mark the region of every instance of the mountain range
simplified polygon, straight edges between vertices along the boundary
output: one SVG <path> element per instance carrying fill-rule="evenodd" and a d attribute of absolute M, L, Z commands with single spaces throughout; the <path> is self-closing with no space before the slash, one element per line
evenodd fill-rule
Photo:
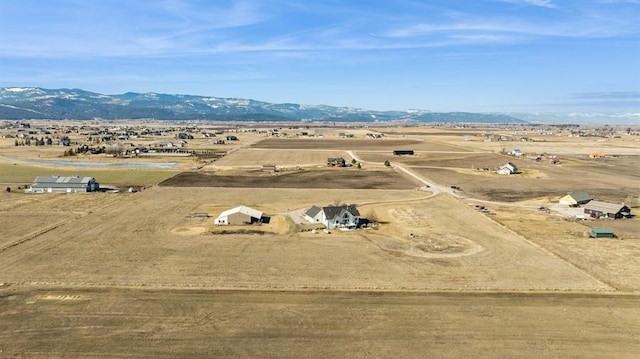
<path fill-rule="evenodd" d="M 486 123 L 571 122 L 577 119 L 597 119 L 606 123 L 607 119 L 619 120 L 623 123 L 631 123 L 638 122 L 639 114 L 622 114 L 612 118 L 609 114 L 595 117 L 589 114 L 568 116 L 561 114 L 519 114 L 497 113 L 445 112 L 433 112 L 425 110 L 390 111 L 378 111 L 347 107 L 338 107 L 323 105 L 306 105 L 291 103 L 269 103 L 251 99 L 214 97 L 178 94 L 142 93 L 127 92 L 123 94 L 111 95 L 102 94 L 79 89 L 47 89 L 36 87 L 0 87 L 0 119 L 16 120 L 27 119 L 76 119 L 80 120 L 101 119 L 115 120 L 120 119 L 193 120 L 256 121 L 322 121 L 345 122 L 389 122 Z M 543 121 L 550 117 L 553 121 Z"/>

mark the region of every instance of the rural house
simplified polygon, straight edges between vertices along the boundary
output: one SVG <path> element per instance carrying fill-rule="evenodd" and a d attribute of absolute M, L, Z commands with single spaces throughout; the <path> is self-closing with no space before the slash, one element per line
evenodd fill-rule
<path fill-rule="evenodd" d="M 629 207 L 623 204 L 616 204 L 593 200 L 584 206 L 584 213 L 589 215 L 593 218 L 609 218 L 616 219 L 630 217 L 631 215 L 631 211 Z"/>
<path fill-rule="evenodd" d="M 262 219 L 263 213 L 260 211 L 244 206 L 239 206 L 234 208 L 224 211 L 215 219 L 214 224 L 217 225 L 238 225 L 260 223 Z"/>
<path fill-rule="evenodd" d="M 62 192 L 66 193 L 83 192 L 91 192 L 99 190 L 99 183 L 92 177 L 84 177 L 74 176 L 70 177 L 54 176 L 38 176 L 30 187 L 27 192 L 41 193 L 48 192 Z"/>
<path fill-rule="evenodd" d="M 580 190 L 571 192 L 564 196 L 560 198 L 559 203 L 562 204 L 573 206 L 583 205 L 591 201 L 594 198 L 585 191 Z"/>
<path fill-rule="evenodd" d="M 314 206 L 307 210 L 304 214 L 305 219 L 309 222 L 323 224 L 328 230 L 335 228 L 350 228 L 357 227 L 360 221 L 360 214 L 355 205 L 342 205 L 338 206 L 332 206 L 320 207 Z"/>
<path fill-rule="evenodd" d="M 503 174 L 507 175 L 514 174 L 518 173 L 518 169 L 516 165 L 510 162 L 507 163 L 499 167 L 497 171 L 498 174 Z"/>

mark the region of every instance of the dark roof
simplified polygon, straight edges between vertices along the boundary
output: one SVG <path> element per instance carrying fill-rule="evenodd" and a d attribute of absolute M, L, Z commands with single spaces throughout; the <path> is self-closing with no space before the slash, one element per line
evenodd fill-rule
<path fill-rule="evenodd" d="M 312 206 L 312 207 L 308 209 L 304 214 L 310 217 L 315 217 L 321 210 L 321 208 L 316 206 Z"/>
<path fill-rule="evenodd" d="M 628 208 L 624 205 L 620 204 L 616 204 L 593 200 L 584 206 L 584 210 L 596 211 L 604 213 L 617 213 L 622 211 L 622 210 Z"/>
<path fill-rule="evenodd" d="M 594 198 L 585 191 L 579 190 L 578 191 L 574 191 L 567 194 L 574 199 L 578 202 L 582 202 L 589 201 L 593 199 Z"/>
<path fill-rule="evenodd" d="M 323 207 L 322 210 L 324 211 L 326 219 L 327 218 L 334 218 L 338 215 L 339 215 L 342 210 L 346 210 L 348 212 L 353 216 L 360 216 L 360 214 L 355 205 L 342 205 L 340 206 L 331 206 Z"/>

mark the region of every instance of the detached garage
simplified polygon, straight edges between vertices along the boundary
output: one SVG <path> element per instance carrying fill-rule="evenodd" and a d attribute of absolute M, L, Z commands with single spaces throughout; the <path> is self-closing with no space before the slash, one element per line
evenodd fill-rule
<path fill-rule="evenodd" d="M 263 215 L 263 212 L 244 206 L 239 206 L 234 208 L 227 210 L 223 212 L 215 219 L 214 224 L 217 225 L 238 225 L 260 223 Z"/>

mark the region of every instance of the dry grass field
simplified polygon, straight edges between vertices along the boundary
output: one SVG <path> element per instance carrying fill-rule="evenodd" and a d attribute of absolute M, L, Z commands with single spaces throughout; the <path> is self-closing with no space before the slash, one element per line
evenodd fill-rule
<path fill-rule="evenodd" d="M 53 167 L 11 162 L 6 159 L 56 158 L 53 153 L 25 152 L 0 142 L 0 183 L 13 187 L 29 183 L 38 175 L 59 174 L 95 176 L 102 184 L 149 186 L 139 193 L 26 194 L 18 191 L 0 192 L 0 357 L 471 357 L 634 357 L 640 350 L 640 262 L 640 219 L 575 222 L 536 209 L 554 203 L 561 194 L 581 188 L 606 201 L 638 200 L 640 189 L 637 143 L 626 138 L 602 142 L 599 150 L 618 155 L 599 159 L 587 158 L 594 139 L 562 138 L 531 143 L 556 147 L 563 163 L 556 165 L 499 155 L 501 144 L 481 141 L 487 130 L 410 128 L 370 129 L 314 129 L 322 138 L 268 138 L 258 133 L 238 133 L 240 142 L 222 146 L 229 154 L 205 166 L 190 158 L 175 159 L 179 166 L 172 170 Z M 341 203 L 357 204 L 362 215 L 378 222 L 373 228 L 354 231 L 312 231 L 291 219 L 308 207 Z M 217 227 L 212 221 L 221 211 L 240 205 L 256 208 L 272 218 L 267 225 Z M 400 163 L 437 185 L 459 185 L 462 189 L 451 196 L 435 186 L 427 191 L 398 169 L 382 167 L 384 159 Z M 477 171 L 473 167 L 496 166 L 509 160 L 517 163 L 524 173 L 512 177 Z M 352 157 L 361 160 L 363 168 L 325 168 L 326 157 Z M 593 226 L 608 226 L 618 234 L 618 239 L 590 239 L 585 235 Z M 285 169 L 275 174 L 260 172 L 257 167 L 271 162 Z M 389 157 L 394 149 L 416 149 L 416 156 Z M 369 130 L 388 134 L 382 139 L 364 139 Z M 191 146 L 210 149 L 208 139 L 197 139 Z M 356 138 L 338 138 L 340 132 L 356 133 Z M 484 214 L 475 208 L 480 202 L 491 210 Z M 207 213 L 210 218 L 193 218 L 193 213 Z M 525 149 L 531 142 L 512 144 Z"/>
<path fill-rule="evenodd" d="M 175 357 L 206 358 L 216 357 L 311 358 L 343 357 L 358 358 L 436 357 L 440 358 L 483 357 L 600 357 L 634 358 L 640 350 L 637 338 L 640 315 L 640 298 L 632 296 L 544 293 L 392 293 L 304 291 L 293 292 L 175 290 L 99 288 L 36 289 L 24 288 L 0 291 L 0 356 L 9 357 L 47 358 L 56 357 L 100 358 Z"/>

